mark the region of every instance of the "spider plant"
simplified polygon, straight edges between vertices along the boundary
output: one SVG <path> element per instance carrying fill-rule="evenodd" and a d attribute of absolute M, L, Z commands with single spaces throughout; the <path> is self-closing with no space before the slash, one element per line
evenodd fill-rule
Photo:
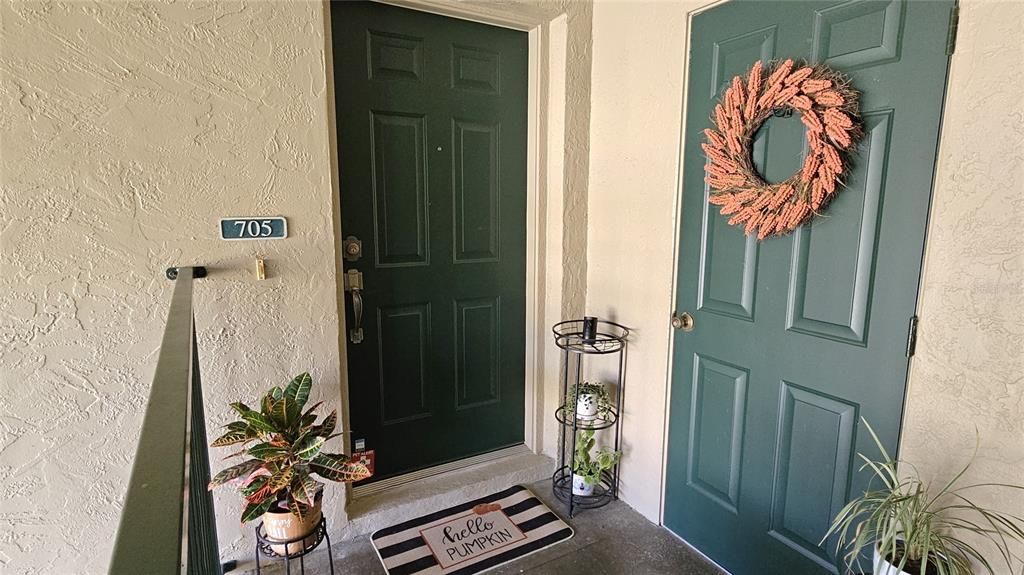
<path fill-rule="evenodd" d="M 310 475 L 315 474 L 324 479 L 342 482 L 358 481 L 371 475 L 366 466 L 349 460 L 345 455 L 322 452 L 325 442 L 341 434 L 334 434 L 338 414 L 334 410 L 318 424 L 315 412 L 320 402 L 303 411 L 312 385 L 311 375 L 303 373 L 292 380 L 285 388 L 273 387 L 262 399 L 259 412 L 240 402 L 229 404 L 243 420 L 228 424 L 226 433 L 211 443 L 212 447 L 239 445 L 243 448 L 227 457 L 249 456 L 247 460 L 219 472 L 210 482 L 209 490 L 228 483 L 237 486 L 247 503 L 240 518 L 243 524 L 276 507 L 286 509 L 301 519 L 313 509 L 324 485 Z"/>
<path fill-rule="evenodd" d="M 982 507 L 968 495 L 979 488 L 1024 489 L 1020 486 L 996 483 L 959 484 L 971 465 L 971 460 L 937 491 L 921 481 L 915 467 L 890 456 L 869 424 L 861 418 L 883 457 L 876 462 L 858 453 L 864 463 L 860 470 L 870 469 L 873 475 L 868 491 L 848 503 L 837 515 L 821 543 L 837 534 L 837 553 L 846 548 L 845 562 L 850 569 L 858 569 L 862 551 L 874 547 L 878 555 L 899 570 L 915 575 L 934 573 L 941 575 L 971 575 L 973 561 L 988 573 L 994 575 L 993 563 L 976 546 L 977 542 L 989 542 L 998 552 L 1002 563 L 1011 571 L 1016 558 L 1010 548 L 1014 542 L 1024 542 L 1024 521 L 1018 516 Z"/>

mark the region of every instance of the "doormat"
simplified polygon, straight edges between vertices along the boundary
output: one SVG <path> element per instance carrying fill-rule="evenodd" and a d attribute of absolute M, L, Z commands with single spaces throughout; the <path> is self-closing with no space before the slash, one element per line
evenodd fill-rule
<path fill-rule="evenodd" d="M 515 486 L 494 494 L 376 531 L 370 538 L 388 575 L 477 574 L 567 540 L 573 536 L 573 530 L 524 486 Z"/>

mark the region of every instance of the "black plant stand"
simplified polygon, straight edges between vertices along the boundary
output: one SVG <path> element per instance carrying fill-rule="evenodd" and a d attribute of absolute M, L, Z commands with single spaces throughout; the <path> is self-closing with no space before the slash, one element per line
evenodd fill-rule
<path fill-rule="evenodd" d="M 629 329 L 612 321 L 596 320 L 596 332 L 584 328 L 585 319 L 564 321 L 554 325 L 552 329 L 556 346 L 562 350 L 561 403 L 554 415 L 561 425 L 558 467 L 552 477 L 552 487 L 554 496 L 566 505 L 569 518 L 573 517 L 575 509 L 590 509 L 603 506 L 618 497 L 619 465 L 603 473 L 592 495 L 574 495 L 572 491 L 572 468 L 577 439 L 577 432 L 583 430 L 614 430 L 613 446 L 617 452 L 621 447 L 621 415 L 623 411 L 625 355 Z M 605 355 L 606 361 L 618 361 L 617 380 L 613 382 L 615 398 L 613 406 L 593 419 L 578 419 L 573 405 L 571 414 L 566 411 L 572 384 L 579 385 L 583 380 L 583 356 L 599 357 Z"/>
<path fill-rule="evenodd" d="M 293 539 L 279 540 L 268 537 L 263 528 L 263 522 L 259 523 L 255 530 L 257 539 L 256 550 L 256 557 L 257 575 L 261 573 L 260 555 L 273 559 L 285 561 L 287 575 L 292 575 L 290 560 L 299 559 L 299 573 L 304 575 L 304 556 L 316 549 L 324 539 L 327 543 L 327 551 L 330 568 L 330 574 L 334 575 L 333 559 L 330 548 L 331 544 L 327 531 L 325 518 L 323 516 L 314 531 Z M 289 544 L 303 541 L 303 550 L 293 554 L 289 552 Z M 272 545 L 284 545 L 285 554 L 281 555 L 273 550 Z M 313 543 L 307 545 L 304 540 L 312 536 L 316 537 Z"/>

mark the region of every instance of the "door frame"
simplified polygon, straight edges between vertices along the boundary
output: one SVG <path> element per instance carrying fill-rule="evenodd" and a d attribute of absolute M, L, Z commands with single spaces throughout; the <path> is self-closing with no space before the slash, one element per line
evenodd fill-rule
<path fill-rule="evenodd" d="M 562 299 L 562 238 L 565 185 L 565 124 L 566 120 L 568 20 L 566 13 L 549 15 L 519 13 L 506 8 L 466 5 L 457 0 L 372 0 L 384 4 L 526 32 L 528 36 L 528 63 L 526 253 L 526 299 L 524 444 L 529 451 L 540 454 L 544 449 L 544 373 L 553 369 L 545 353 L 549 343 L 546 326 L 558 321 Z M 331 35 L 330 0 L 322 0 L 325 44 L 324 52 L 328 110 L 334 244 L 340 369 L 341 415 L 344 429 L 350 429 L 350 416 L 343 258 L 341 251 L 341 195 L 334 90 L 333 45 Z M 352 499 L 352 485 L 345 484 L 346 500 Z"/>

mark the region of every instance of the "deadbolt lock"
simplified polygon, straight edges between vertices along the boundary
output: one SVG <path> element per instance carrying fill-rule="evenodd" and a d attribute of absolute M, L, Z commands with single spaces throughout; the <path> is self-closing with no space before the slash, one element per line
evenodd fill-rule
<path fill-rule="evenodd" d="M 357 237 L 349 235 L 344 239 L 343 244 L 344 259 L 351 262 L 358 261 L 362 256 L 362 242 Z"/>
<path fill-rule="evenodd" d="M 677 330 L 681 330 L 687 332 L 694 330 L 694 318 L 687 312 L 680 313 L 673 312 L 671 320 L 672 327 Z"/>

